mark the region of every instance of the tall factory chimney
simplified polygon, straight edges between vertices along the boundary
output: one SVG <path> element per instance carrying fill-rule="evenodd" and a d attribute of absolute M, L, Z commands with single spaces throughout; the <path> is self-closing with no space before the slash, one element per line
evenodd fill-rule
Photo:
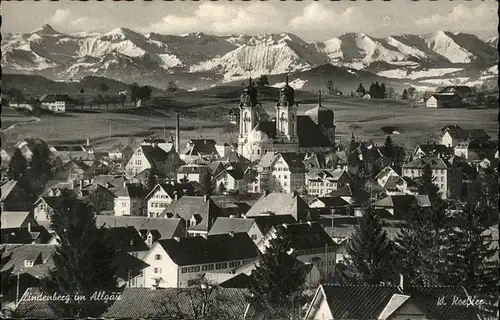
<path fill-rule="evenodd" d="M 178 113 L 176 116 L 176 131 L 175 144 L 176 152 L 180 154 L 180 116 Z"/>

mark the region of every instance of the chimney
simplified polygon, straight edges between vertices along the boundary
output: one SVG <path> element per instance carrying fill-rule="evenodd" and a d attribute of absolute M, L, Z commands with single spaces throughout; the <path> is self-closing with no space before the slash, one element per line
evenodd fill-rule
<path fill-rule="evenodd" d="M 180 153 L 180 116 L 178 113 L 176 116 L 176 131 L 175 144 L 176 152 L 179 153 Z"/>
<path fill-rule="evenodd" d="M 28 222 L 28 227 L 27 225 L 28 231 L 29 232 L 31 232 L 31 222 Z"/>
<path fill-rule="evenodd" d="M 89 147 L 90 146 L 90 142 L 89 138 L 86 138 L 86 146 Z"/>
<path fill-rule="evenodd" d="M 231 237 L 234 237 L 234 231 L 230 231 L 229 234 Z"/>
<path fill-rule="evenodd" d="M 406 276 L 402 274 L 399 274 L 400 278 L 399 289 L 404 293 L 408 291 L 408 280 Z"/>
<path fill-rule="evenodd" d="M 207 194 L 205 194 L 204 197 L 204 201 L 208 201 L 210 198 L 211 197 Z"/>

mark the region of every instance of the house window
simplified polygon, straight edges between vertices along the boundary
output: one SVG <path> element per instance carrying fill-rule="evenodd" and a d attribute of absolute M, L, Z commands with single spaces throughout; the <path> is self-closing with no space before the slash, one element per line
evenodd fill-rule
<path fill-rule="evenodd" d="M 252 241 L 253 240 L 257 240 L 257 235 L 253 234 L 251 236 Z"/>
<path fill-rule="evenodd" d="M 122 207 L 126 207 L 127 203 L 126 202 L 122 202 Z"/>
<path fill-rule="evenodd" d="M 238 262 L 234 261 L 233 262 L 229 262 L 229 268 L 234 268 L 238 266 Z"/>
<path fill-rule="evenodd" d="M 161 255 L 160 254 L 156 254 L 155 256 L 155 260 L 161 260 Z"/>
<path fill-rule="evenodd" d="M 214 270 L 214 264 L 207 264 L 202 266 L 202 271 L 205 271 Z"/>
<path fill-rule="evenodd" d="M 161 268 L 159 268 L 155 267 L 154 269 L 154 273 L 161 273 Z"/>
<path fill-rule="evenodd" d="M 216 263 L 216 268 L 217 270 L 222 269 L 226 269 L 227 267 L 227 262 L 222 262 L 224 263 Z"/>
<path fill-rule="evenodd" d="M 181 273 L 184 273 L 182 274 L 187 273 L 187 267 L 182 267 L 181 269 Z"/>

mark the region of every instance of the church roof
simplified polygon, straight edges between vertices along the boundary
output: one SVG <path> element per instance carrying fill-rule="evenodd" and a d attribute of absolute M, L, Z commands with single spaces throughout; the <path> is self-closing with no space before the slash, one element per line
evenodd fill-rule
<path fill-rule="evenodd" d="M 307 115 L 297 115 L 297 130 L 299 138 L 299 147 L 328 147 L 333 146 L 329 139 L 325 136 L 317 124 Z"/>

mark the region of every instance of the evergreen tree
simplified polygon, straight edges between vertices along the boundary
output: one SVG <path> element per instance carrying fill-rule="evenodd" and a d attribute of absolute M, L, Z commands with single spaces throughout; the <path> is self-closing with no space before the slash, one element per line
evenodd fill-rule
<path fill-rule="evenodd" d="M 391 164 L 392 164 L 395 158 L 395 148 L 393 144 L 392 140 L 390 136 L 387 136 L 387 137 L 384 144 L 384 155 L 391 160 Z"/>
<path fill-rule="evenodd" d="M 498 250 L 493 247 L 492 232 L 488 227 L 487 207 L 479 202 L 470 199 L 462 209 L 456 212 L 455 219 L 455 227 L 448 241 L 447 259 L 451 264 L 446 271 L 449 285 L 463 285 L 468 291 L 481 296 L 494 302 L 498 299 L 498 259 L 493 258 Z"/>
<path fill-rule="evenodd" d="M 364 88 L 362 83 L 360 83 L 356 91 L 356 92 L 359 96 L 363 96 L 366 92 L 365 88 Z"/>
<path fill-rule="evenodd" d="M 408 93 L 407 89 L 404 89 L 402 95 L 402 100 L 408 100 Z"/>
<path fill-rule="evenodd" d="M 89 205 L 79 200 L 70 191 L 66 191 L 61 195 L 60 202 L 62 210 L 54 212 L 51 221 L 51 228 L 59 237 L 59 245 L 52 256 L 55 268 L 50 270 L 48 279 L 43 284 L 43 290 L 48 294 L 69 295 L 69 302 L 51 302 L 50 306 L 59 317 L 98 317 L 110 305 L 111 301 L 90 300 L 95 293 L 102 291 L 108 294 L 118 291 L 116 273 L 114 266 L 115 251 L 107 235 L 107 228 L 96 228 L 95 217 Z M 77 294 L 88 298 L 83 301 L 79 301 L 75 298 Z"/>
<path fill-rule="evenodd" d="M 34 146 L 33 152 L 31 160 L 30 172 L 37 176 L 42 180 L 46 179 L 48 180 L 51 176 L 50 152 L 47 146 L 46 146 L 41 143 L 36 143 Z"/>
<path fill-rule="evenodd" d="M 9 163 L 7 175 L 9 179 L 18 181 L 22 175 L 26 173 L 28 164 L 26 159 L 22 153 L 18 148 L 16 148 L 11 159 Z"/>
<path fill-rule="evenodd" d="M 148 193 L 153 190 L 153 189 L 157 184 L 158 183 L 156 174 L 155 174 L 154 170 L 150 169 L 147 174 L 147 177 L 145 182 L 146 188 L 146 189 Z"/>
<path fill-rule="evenodd" d="M 350 257 L 347 262 L 351 267 L 356 275 L 357 280 L 364 284 L 376 285 L 382 282 L 387 282 L 393 278 L 391 270 L 393 265 L 394 252 L 386 231 L 384 229 L 380 218 L 374 211 L 372 207 L 365 208 L 365 210 L 358 226 L 355 227 L 355 231 L 347 244 L 346 250 Z"/>
<path fill-rule="evenodd" d="M 249 290 L 252 295 L 250 301 L 256 303 L 267 310 L 268 317 L 277 316 L 290 316 L 293 311 L 291 307 L 294 301 L 292 299 L 302 292 L 302 286 L 305 280 L 305 274 L 298 268 L 293 268 L 296 264 L 296 259 L 293 255 L 289 254 L 291 249 L 290 240 L 284 233 L 282 227 L 276 227 L 277 233 L 276 238 L 272 238 L 265 252 L 260 257 L 259 264 L 252 273 L 249 286 Z"/>
<path fill-rule="evenodd" d="M 386 92 L 387 92 L 386 88 L 385 83 L 382 83 L 380 87 L 379 93 L 379 97 L 382 99 L 385 99 L 386 97 Z"/>
<path fill-rule="evenodd" d="M 221 182 L 219 185 L 218 190 L 219 194 L 224 194 L 227 190 L 226 186 L 225 186 L 224 182 Z"/>

